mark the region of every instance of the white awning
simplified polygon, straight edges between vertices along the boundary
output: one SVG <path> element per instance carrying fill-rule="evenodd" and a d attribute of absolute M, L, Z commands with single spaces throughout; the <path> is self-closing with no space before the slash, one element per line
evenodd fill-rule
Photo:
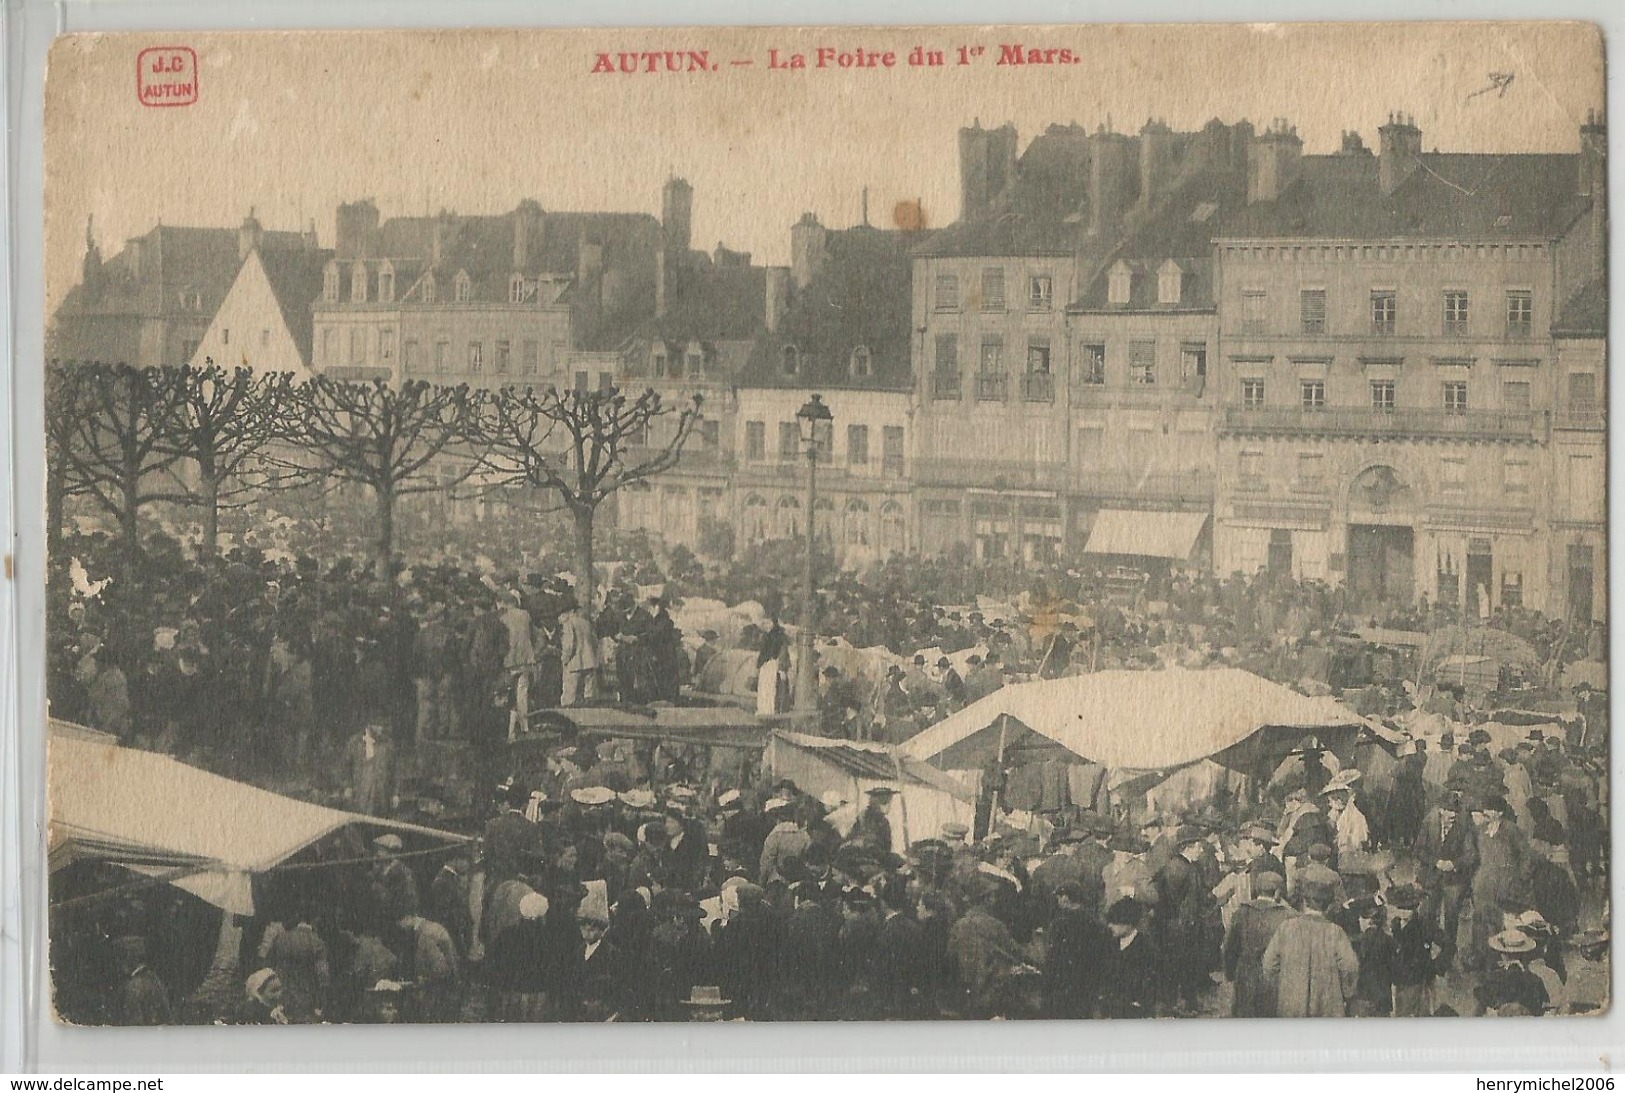
<path fill-rule="evenodd" d="M 1192 512 L 1118 510 L 1105 509 L 1096 515 L 1084 553 L 1136 556 L 1188 560 L 1208 518 L 1206 513 Z"/>

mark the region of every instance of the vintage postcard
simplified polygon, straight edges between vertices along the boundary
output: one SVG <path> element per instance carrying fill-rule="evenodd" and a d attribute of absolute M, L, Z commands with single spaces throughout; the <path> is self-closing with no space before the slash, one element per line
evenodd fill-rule
<path fill-rule="evenodd" d="M 1610 1005 L 1606 467 L 1607 153 L 1602 42 L 1595 26 L 1535 23 L 80 34 L 51 49 L 46 108 L 50 975 L 57 1019 L 79 1025 L 746 1021 L 1602 1014 Z"/>

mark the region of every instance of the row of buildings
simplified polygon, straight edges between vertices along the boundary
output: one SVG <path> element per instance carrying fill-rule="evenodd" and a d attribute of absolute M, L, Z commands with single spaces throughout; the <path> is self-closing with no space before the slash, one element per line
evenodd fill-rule
<path fill-rule="evenodd" d="M 692 188 L 675 178 L 663 187 L 661 215 L 548 212 L 532 201 L 499 216 L 381 217 L 370 200 L 340 207 L 333 249 L 318 247 L 314 232 L 265 232 L 251 214 L 238 230 L 158 227 L 106 263 L 88 239 L 84 278 L 55 317 L 56 352 L 70 358 L 214 361 L 345 376 L 498 384 L 636 385 L 705 396 L 705 419 L 676 470 L 620 500 L 619 520 L 691 544 L 796 536 L 806 528 L 797 408 L 817 391 L 834 412 L 833 439 L 821 463 L 817 527 L 848 566 L 901 552 L 961 550 L 979 559 L 1161 560 L 1228 573 L 1268 570 L 1345 585 L 1360 602 L 1448 601 L 1474 613 L 1516 603 L 1584 619 L 1605 617 L 1606 130 L 1592 115 L 1570 154 L 1428 152 L 1414 120 L 1393 114 L 1370 147 L 1351 131 L 1334 154 L 1309 156 L 1288 121 L 1221 123 L 1182 133 L 1153 118 L 1134 135 L 1055 124 L 1023 146 L 1013 126 L 960 130 L 961 216 L 937 231 L 826 227 L 810 212 L 790 228 L 790 266 L 763 267 L 741 252 L 692 248 Z"/>

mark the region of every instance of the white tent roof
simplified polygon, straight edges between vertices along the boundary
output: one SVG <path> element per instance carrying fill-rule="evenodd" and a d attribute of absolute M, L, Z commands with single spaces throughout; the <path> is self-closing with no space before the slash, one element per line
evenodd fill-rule
<path fill-rule="evenodd" d="M 430 836 L 443 841 L 461 841 L 455 834 L 303 802 L 198 769 L 161 754 L 120 746 L 105 737 L 53 720 L 49 745 L 49 854 L 54 868 L 80 858 L 95 858 L 154 875 L 173 875 L 172 882 L 213 904 L 238 914 L 253 914 L 249 877 L 274 867 L 327 835 L 353 824 Z"/>
<path fill-rule="evenodd" d="M 1202 512 L 1119 510 L 1104 509 L 1096 515 L 1084 553 L 1123 555 L 1188 560 L 1207 520 L 1207 514 Z"/>
<path fill-rule="evenodd" d="M 1207 669 L 1172 668 L 1158 671 L 1117 670 L 1006 686 L 899 745 L 902 755 L 929 760 L 983 732 L 996 732 L 1000 715 L 1005 715 L 1080 757 L 1109 768 L 1147 770 L 1169 769 L 1212 757 L 1249 739 L 1263 727 L 1315 730 L 1363 726 L 1366 720 L 1333 700 L 1308 697 L 1240 669 L 1224 667 Z"/>

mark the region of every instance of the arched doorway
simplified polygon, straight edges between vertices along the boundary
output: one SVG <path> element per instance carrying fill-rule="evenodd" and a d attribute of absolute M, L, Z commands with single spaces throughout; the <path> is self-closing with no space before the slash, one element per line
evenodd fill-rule
<path fill-rule="evenodd" d="M 1363 609 L 1385 604 L 1409 605 L 1415 597 L 1415 560 L 1414 491 L 1392 466 L 1374 465 L 1359 472 L 1351 482 L 1348 494 L 1348 521 L 1346 563 L 1346 582 L 1351 604 Z"/>

